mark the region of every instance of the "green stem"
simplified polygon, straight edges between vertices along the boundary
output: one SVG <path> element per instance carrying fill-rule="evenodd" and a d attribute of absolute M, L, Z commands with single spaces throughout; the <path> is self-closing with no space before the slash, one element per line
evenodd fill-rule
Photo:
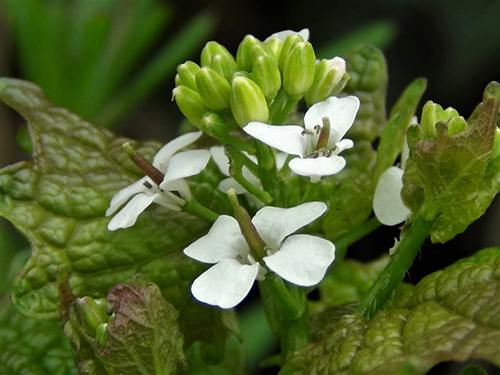
<path fill-rule="evenodd" d="M 276 113 L 274 117 L 273 118 L 273 123 L 278 124 L 283 124 L 286 120 L 293 109 L 296 106 L 300 99 L 292 98 L 288 97 L 286 101 L 285 105 L 281 111 Z"/>
<path fill-rule="evenodd" d="M 403 278 L 405 274 L 412 264 L 419 251 L 421 246 L 429 234 L 434 221 L 427 221 L 419 217 L 406 232 L 402 232 L 402 237 L 396 252 L 391 258 L 389 262 L 355 310 L 356 314 L 371 318 L 378 310 L 390 297 L 393 291 Z"/>
<path fill-rule="evenodd" d="M 313 182 L 309 181 L 305 192 L 301 200 L 301 203 L 304 203 L 313 201 L 315 197 L 321 183 L 321 181 L 315 182 Z"/>
<path fill-rule="evenodd" d="M 277 95 L 274 99 L 270 107 L 269 112 L 269 122 L 270 124 L 274 124 L 276 123 L 274 119 L 277 113 L 281 113 L 283 105 L 283 104 L 287 98 L 285 91 L 281 88 Z"/>
<path fill-rule="evenodd" d="M 273 206 L 284 207 L 283 197 L 282 181 L 278 177 L 274 155 L 271 149 L 263 143 L 259 141 L 255 141 L 257 152 L 257 157 L 259 165 L 259 177 L 263 186 L 264 190 L 268 192 L 273 198 Z"/>
<path fill-rule="evenodd" d="M 211 223 L 215 222 L 219 216 L 218 214 L 196 201 L 197 200 L 193 197 L 187 201 L 183 208 L 183 210 L 187 212 L 197 216 Z"/>
<path fill-rule="evenodd" d="M 378 228 L 381 224 L 375 216 L 361 225 L 357 227 L 353 230 L 341 236 L 333 241 L 336 247 L 336 262 L 342 261 L 344 258 L 347 251 L 348 246 L 356 242 L 373 231 Z"/>

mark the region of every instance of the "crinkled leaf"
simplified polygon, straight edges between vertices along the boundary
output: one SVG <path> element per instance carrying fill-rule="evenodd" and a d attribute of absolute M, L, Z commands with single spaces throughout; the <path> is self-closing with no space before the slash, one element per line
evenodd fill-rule
<path fill-rule="evenodd" d="M 447 268 L 426 277 L 411 290 L 405 292 L 393 302 L 390 308 L 378 312 L 371 320 L 355 315 L 344 315 L 322 342 L 312 343 L 295 353 L 284 367 L 280 374 L 379 374 L 398 374 L 403 368 L 410 369 L 416 374 L 424 374 L 437 363 L 450 360 L 463 361 L 469 359 L 483 359 L 500 365 L 500 324 L 498 318 L 500 314 L 500 248 L 491 248 L 482 251 Z"/>
<path fill-rule="evenodd" d="M 63 322 L 63 330 L 70 340 L 76 352 L 76 363 L 81 374 L 91 373 L 96 375 L 117 374 L 143 375 L 150 374 L 173 374 L 185 368 L 183 349 L 183 338 L 177 323 L 178 311 L 163 298 L 158 287 L 141 275 L 137 275 L 130 284 L 119 283 L 108 293 L 107 301 L 96 301 L 90 298 L 77 300 L 72 294 L 66 279 L 59 283 L 62 302 L 61 314 Z M 111 318 L 106 315 L 106 304 L 110 310 Z"/>
<path fill-rule="evenodd" d="M 351 138 L 355 140 L 366 140 L 370 141 L 379 136 L 386 121 L 386 115 L 385 106 L 387 82 L 387 69 L 384 55 L 380 50 L 373 46 L 365 44 L 359 44 L 349 49 L 345 55 L 347 71 L 351 77 L 342 93 L 356 95 L 361 101 L 360 108 L 355 122 L 353 126 L 347 134 L 347 138 Z"/>
<path fill-rule="evenodd" d="M 39 321 L 25 316 L 15 310 L 13 304 L 5 298 L 0 301 L 0 374 L 57 375 L 76 375 L 77 373 L 74 363 L 74 353 L 67 340 L 62 334 L 60 324 L 56 322 Z"/>
<path fill-rule="evenodd" d="M 28 82 L 10 79 L 0 79 L 0 99 L 15 109 L 28 121 L 34 146 L 33 160 L 22 162 L 0 170 L 0 214 L 10 220 L 31 243 L 32 256 L 13 285 L 13 300 L 19 310 L 26 315 L 42 319 L 59 319 L 59 300 L 55 276 L 58 269 L 66 270 L 74 295 L 81 296 L 99 294 L 104 295 L 116 284 L 130 280 L 136 273 L 142 273 L 159 286 L 165 298 L 181 312 L 179 322 L 182 330 L 189 338 L 188 343 L 201 339 L 220 352 L 228 331 L 222 320 L 220 311 L 193 302 L 189 290 L 192 280 L 202 272 L 204 266 L 183 255 L 181 249 L 208 230 L 209 224 L 189 214 L 169 211 L 156 205 L 145 211 L 134 226 L 125 230 L 108 231 L 106 226 L 110 218 L 103 217 L 110 200 L 117 191 L 142 177 L 140 172 L 121 149 L 124 138 L 117 138 L 111 133 L 93 125 L 64 109 L 54 107 L 47 101 L 38 87 Z M 150 161 L 160 146 L 157 142 L 131 142 L 133 146 Z M 208 326 L 184 318 L 193 315 L 203 317 Z M 202 191 L 208 191 L 208 182 L 203 182 Z M 183 308 L 188 308 L 191 314 L 183 314 Z M 194 194 L 199 192 L 195 185 Z"/>
<path fill-rule="evenodd" d="M 414 211 L 421 205 L 422 213 L 427 220 L 435 220 L 431 233 L 431 241 L 444 243 L 465 230 L 467 226 L 482 215 L 499 189 L 498 169 L 485 173 L 493 149 L 500 98 L 500 85 L 494 81 L 488 85 L 484 92 L 482 105 L 468 129 L 450 136 L 446 123 L 437 123 L 437 140 L 419 140 L 411 146 L 411 155 L 403 178 L 404 186 L 402 195 L 406 205 Z M 419 139 L 420 129 L 416 126 L 411 128 L 413 139 Z"/>

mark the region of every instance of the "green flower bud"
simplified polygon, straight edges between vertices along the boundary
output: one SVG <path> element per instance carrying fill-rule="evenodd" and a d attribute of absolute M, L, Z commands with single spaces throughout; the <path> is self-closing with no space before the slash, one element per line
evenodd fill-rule
<path fill-rule="evenodd" d="M 285 91 L 290 97 L 299 98 L 304 96 L 310 88 L 313 82 L 315 74 L 316 57 L 312 45 L 308 42 L 298 42 L 290 52 L 286 61 L 283 71 L 283 87 Z"/>
<path fill-rule="evenodd" d="M 178 73 L 177 75 L 176 73 L 175 78 L 175 86 L 179 86 L 182 85 L 182 81 Z"/>
<path fill-rule="evenodd" d="M 284 41 L 280 52 L 278 61 L 280 70 L 283 71 L 285 66 L 285 64 L 289 54 L 295 46 L 297 44 L 301 42 L 304 42 L 303 38 L 299 35 L 289 35 Z"/>
<path fill-rule="evenodd" d="M 231 87 L 228 81 L 222 76 L 214 70 L 208 67 L 202 67 L 196 74 L 196 84 L 198 88 L 198 92 L 204 103 L 209 109 L 216 111 L 221 111 L 230 107 L 230 102 L 229 100 L 231 91 Z"/>
<path fill-rule="evenodd" d="M 436 124 L 440 122 L 448 122 L 451 118 L 459 116 L 458 112 L 454 109 L 450 107 L 445 110 L 439 105 L 432 102 L 433 101 L 428 101 L 424 106 L 422 110 L 421 123 L 420 122 L 422 133 L 423 139 L 436 139 L 437 135 Z"/>
<path fill-rule="evenodd" d="M 236 75 L 232 81 L 230 104 L 233 115 L 237 123 L 242 127 L 252 121 L 267 122 L 269 117 L 269 112 L 264 94 L 257 84 L 250 79 L 242 75 Z"/>
<path fill-rule="evenodd" d="M 225 47 L 216 42 L 212 41 L 206 44 L 201 53 L 201 63 L 202 67 L 206 66 L 216 70 L 227 79 L 231 79 L 233 74 L 237 69 L 236 62 L 234 58 Z"/>
<path fill-rule="evenodd" d="M 108 339 L 108 335 L 107 328 L 108 323 L 101 323 L 96 329 L 95 334 L 95 338 L 98 344 L 101 349 L 105 347 Z"/>
<path fill-rule="evenodd" d="M 109 321 L 109 317 L 106 313 L 106 309 L 105 305 L 101 304 L 97 304 L 92 298 L 88 297 L 81 298 L 76 298 L 75 303 L 75 311 L 83 328 L 88 335 L 95 338 L 95 333 L 98 326 L 103 323 L 107 323 Z"/>
<path fill-rule="evenodd" d="M 315 73 L 313 83 L 305 97 L 307 104 L 310 106 L 318 102 L 326 100 L 342 79 L 346 71 L 346 65 L 344 60 L 338 56 L 329 60 L 324 59 L 316 64 Z"/>
<path fill-rule="evenodd" d="M 208 109 L 205 105 L 200 95 L 195 91 L 186 86 L 181 85 L 176 87 L 172 92 L 173 96 L 173 100 L 175 100 L 179 108 L 184 115 L 194 126 L 199 127 L 203 115 Z"/>
<path fill-rule="evenodd" d="M 263 93 L 267 101 L 271 100 L 276 96 L 278 91 L 281 87 L 281 74 L 279 70 L 277 62 L 275 58 L 272 59 L 267 56 L 263 55 L 258 57 L 254 62 L 252 73 L 252 78 L 255 83 L 259 86 Z"/>
<path fill-rule="evenodd" d="M 274 54 L 277 60 L 279 61 L 280 56 L 283 45 L 284 42 L 280 39 L 275 37 L 270 38 L 266 39 L 264 43 L 269 46 L 269 47 Z"/>
<path fill-rule="evenodd" d="M 214 112 L 206 112 L 203 118 L 202 118 L 200 127 L 203 132 L 212 137 L 219 140 L 221 139 L 225 139 L 232 127 L 225 119 L 222 115 Z"/>
<path fill-rule="evenodd" d="M 457 134 L 469 128 L 467 121 L 461 116 L 457 116 L 459 117 L 453 117 L 448 123 L 448 135 L 450 136 L 454 136 L 452 135 Z"/>
<path fill-rule="evenodd" d="M 228 81 L 229 81 L 233 78 L 232 77 L 236 70 L 235 69 L 236 66 L 232 64 L 227 64 L 225 59 L 223 55 L 217 54 L 216 54 L 212 56 L 210 67 Z"/>
<path fill-rule="evenodd" d="M 188 87 L 193 90 L 197 90 L 195 79 L 196 74 L 200 69 L 199 65 L 191 61 L 186 61 L 185 63 L 181 64 L 177 67 L 177 72 L 180 79 L 182 83 L 178 85 L 176 81 L 176 86 L 183 85 Z"/>
<path fill-rule="evenodd" d="M 267 44 L 260 42 L 259 43 L 253 46 L 252 49 L 253 63 L 256 59 L 261 56 L 265 56 L 273 60 L 276 60 L 276 64 L 278 62 L 277 61 L 275 54 Z"/>
<path fill-rule="evenodd" d="M 237 67 L 238 69 L 250 72 L 252 68 L 253 64 L 253 56 L 252 47 L 261 42 L 258 39 L 251 35 L 246 35 L 242 42 L 238 46 L 236 57 Z"/>

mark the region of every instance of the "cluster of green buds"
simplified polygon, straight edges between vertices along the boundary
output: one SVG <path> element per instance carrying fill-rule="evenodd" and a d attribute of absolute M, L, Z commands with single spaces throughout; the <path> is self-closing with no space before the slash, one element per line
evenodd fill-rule
<path fill-rule="evenodd" d="M 238 126 L 242 127 L 253 121 L 279 123 L 285 121 L 291 109 L 304 97 L 310 106 L 340 92 L 345 85 L 349 76 L 346 72 L 345 61 L 338 57 L 328 60 L 317 61 L 313 46 L 308 41 L 309 31 L 305 29 L 300 32 L 287 31 L 274 34 L 262 41 L 248 34 L 240 44 L 235 57 L 223 46 L 216 42 L 207 42 L 201 53 L 201 66 L 191 61 L 185 62 L 177 67 L 176 87 L 173 91 L 173 97 L 182 112 L 192 124 L 212 136 L 219 139 L 230 130 Z"/>
<path fill-rule="evenodd" d="M 76 298 L 71 312 L 70 313 L 70 320 L 72 327 L 79 327 L 80 332 L 79 336 L 84 336 L 88 342 L 92 342 L 101 349 L 106 345 L 108 336 L 107 329 L 108 324 L 114 317 L 107 314 L 107 301 L 105 298 L 95 299 L 88 297 L 84 297 L 82 298 Z"/>

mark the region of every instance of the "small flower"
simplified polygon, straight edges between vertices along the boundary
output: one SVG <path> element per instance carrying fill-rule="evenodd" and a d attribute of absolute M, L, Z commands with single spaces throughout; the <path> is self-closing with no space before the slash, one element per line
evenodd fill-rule
<path fill-rule="evenodd" d="M 282 41 L 286 41 L 284 40 L 290 35 L 294 36 L 295 35 L 300 35 L 306 43 L 309 39 L 309 35 L 310 35 L 309 29 L 305 28 L 297 32 L 290 30 L 286 30 L 274 33 L 267 38 L 266 37 L 266 41 L 272 38 L 276 38 Z"/>
<path fill-rule="evenodd" d="M 206 150 L 190 150 L 176 154 L 176 152 L 194 142 L 201 136 L 202 132 L 200 131 L 183 135 L 173 140 L 160 149 L 154 158 L 152 165 L 165 175 L 162 181 L 158 186 L 150 177 L 146 176 L 117 192 L 110 202 L 110 206 L 106 212 L 106 216 L 113 215 L 125 202 L 129 201 L 111 220 L 108 224 L 108 230 L 113 231 L 120 228 L 126 228 L 134 225 L 138 217 L 150 204 L 154 202 L 174 211 L 180 211 L 187 200 L 191 200 L 191 194 L 188 186 L 184 178 L 198 174 L 204 169 L 210 157 L 210 152 Z"/>
<path fill-rule="evenodd" d="M 299 234 L 289 235 L 320 217 L 328 209 L 323 202 L 310 202 L 291 208 L 265 207 L 259 210 L 253 218 L 252 223 L 260 236 L 267 245 L 266 250 L 268 255 L 262 260 L 268 268 L 284 279 L 296 285 L 307 287 L 319 284 L 335 257 L 335 247 L 331 242 L 315 236 Z M 202 302 L 227 309 L 238 305 L 249 292 L 255 280 L 262 280 L 268 271 L 250 255 L 250 250 L 235 218 L 221 214 L 208 233 L 185 249 L 183 253 L 196 260 L 214 265 L 195 280 L 191 289 L 195 298 Z"/>
<path fill-rule="evenodd" d="M 295 125 L 274 126 L 259 122 L 251 122 L 242 129 L 250 135 L 268 145 L 288 154 L 297 155 L 301 158 L 291 159 L 289 166 L 292 171 L 303 176 L 309 176 L 312 182 L 317 182 L 321 177 L 335 174 L 342 170 L 346 163 L 345 159 L 338 155 L 341 151 L 354 147 L 351 139 L 342 139 L 353 123 L 359 107 L 359 99 L 353 95 L 341 98 L 331 97 L 324 101 L 315 104 L 309 108 L 304 117 L 305 128 Z M 322 129 L 321 124 L 330 126 L 329 133 L 321 137 Z"/>

